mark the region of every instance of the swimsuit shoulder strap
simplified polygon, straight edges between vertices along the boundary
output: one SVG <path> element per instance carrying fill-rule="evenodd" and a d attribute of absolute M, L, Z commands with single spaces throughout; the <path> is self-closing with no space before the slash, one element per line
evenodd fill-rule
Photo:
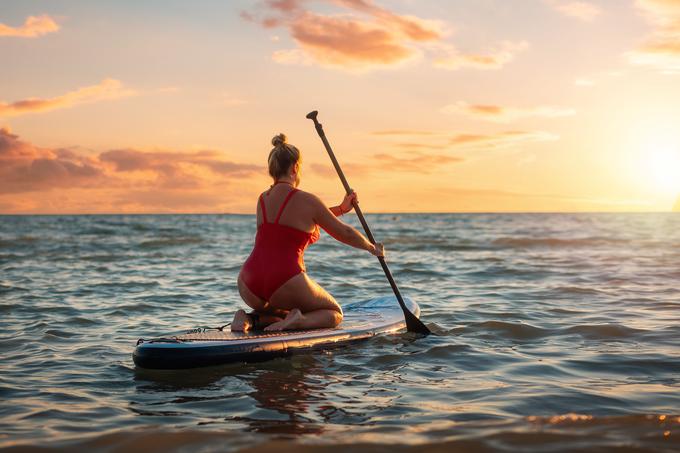
<path fill-rule="evenodd" d="M 262 212 L 263 218 L 263 223 L 267 223 L 267 219 L 266 210 L 264 202 L 262 195 L 260 195 L 259 200 Z"/>
<path fill-rule="evenodd" d="M 279 210 L 275 220 L 273 223 L 278 224 L 280 218 L 284 210 L 290 199 L 294 194 L 298 192 L 298 190 L 294 188 L 287 195 Z"/>

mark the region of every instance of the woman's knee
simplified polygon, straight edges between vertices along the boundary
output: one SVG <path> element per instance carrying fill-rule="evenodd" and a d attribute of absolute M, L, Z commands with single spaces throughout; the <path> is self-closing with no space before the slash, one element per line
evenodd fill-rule
<path fill-rule="evenodd" d="M 318 283 L 314 282 L 316 286 L 316 302 L 322 306 L 318 308 L 327 309 L 336 312 L 340 317 L 341 321 L 343 314 L 342 310 L 340 306 L 333 296 L 329 293 L 322 287 Z"/>

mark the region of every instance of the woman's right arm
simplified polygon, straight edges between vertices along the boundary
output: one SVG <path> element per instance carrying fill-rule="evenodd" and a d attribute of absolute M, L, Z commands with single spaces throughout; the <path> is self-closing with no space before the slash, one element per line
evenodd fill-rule
<path fill-rule="evenodd" d="M 351 226 L 339 220 L 325 205 L 322 201 L 315 196 L 312 196 L 314 205 L 314 221 L 330 235 L 337 240 L 353 247 L 368 251 L 376 256 L 384 256 L 384 247 L 382 243 L 371 244 L 365 236 Z"/>

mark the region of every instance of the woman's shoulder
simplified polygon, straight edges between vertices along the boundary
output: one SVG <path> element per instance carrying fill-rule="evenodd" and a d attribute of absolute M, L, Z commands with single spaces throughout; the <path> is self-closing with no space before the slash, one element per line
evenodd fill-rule
<path fill-rule="evenodd" d="M 299 201 L 316 204 L 321 202 L 320 198 L 314 194 L 303 190 L 297 189 L 297 192 L 295 196 L 297 197 Z"/>

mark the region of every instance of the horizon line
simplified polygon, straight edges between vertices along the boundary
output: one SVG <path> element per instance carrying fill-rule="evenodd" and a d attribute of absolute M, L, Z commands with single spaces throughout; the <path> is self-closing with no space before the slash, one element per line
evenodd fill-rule
<path fill-rule="evenodd" d="M 365 212 L 365 214 L 376 215 L 436 215 L 459 214 L 533 214 L 665 214 L 679 214 L 680 211 L 674 210 L 666 211 L 419 211 L 410 211 L 406 212 L 396 211 L 379 211 Z M 112 212 L 110 213 L 0 213 L 0 217 L 19 216 L 121 216 L 125 215 L 136 216 L 146 216 L 151 215 L 155 216 L 172 215 L 200 216 L 215 215 L 250 216 L 255 216 L 255 213 L 210 212 L 200 212 L 196 213 L 186 212 L 178 212 L 174 213 L 164 212 L 136 212 L 128 213 L 122 212 L 118 213 Z M 352 212 L 344 215 L 357 215 Z"/>

